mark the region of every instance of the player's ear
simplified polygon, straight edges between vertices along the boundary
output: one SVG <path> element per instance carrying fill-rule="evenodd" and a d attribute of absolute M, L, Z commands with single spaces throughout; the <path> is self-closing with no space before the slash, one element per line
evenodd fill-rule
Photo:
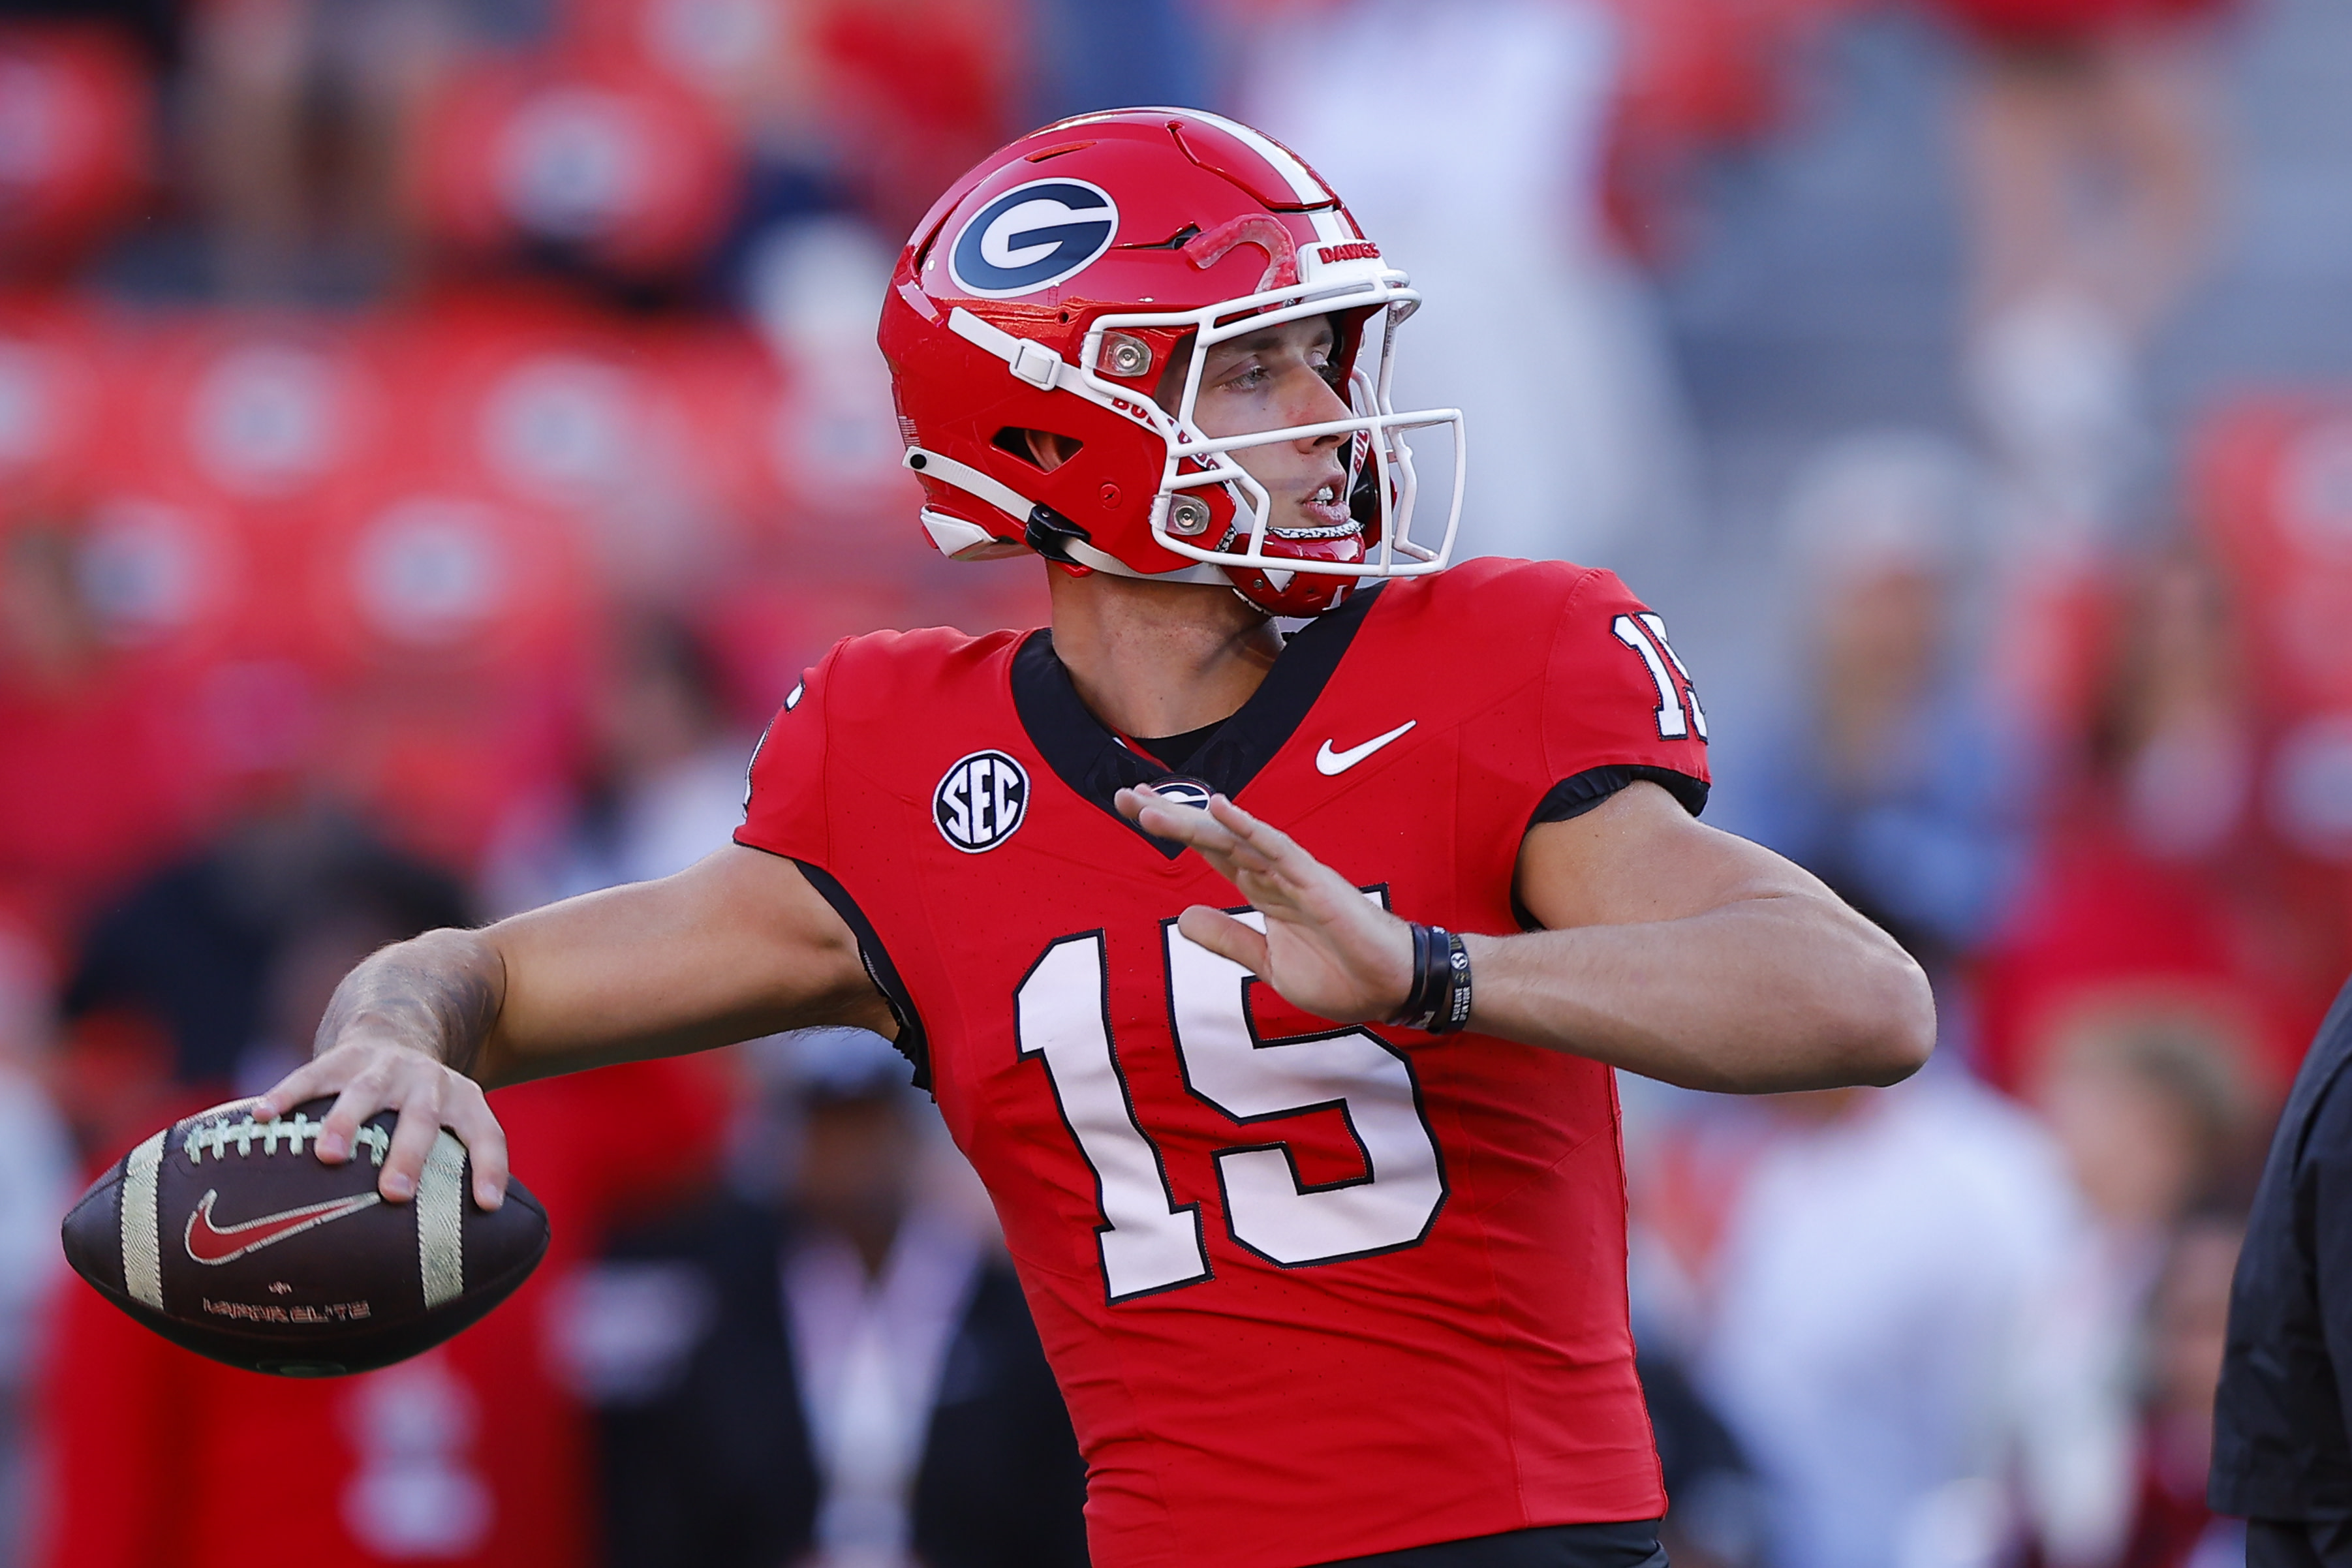
<path fill-rule="evenodd" d="M 1059 466 L 1076 454 L 1082 444 L 1074 438 L 1049 432 L 1033 430 L 1028 433 L 1033 457 L 1040 466 L 1049 472 Z"/>
<path fill-rule="evenodd" d="M 994 441 L 997 446 L 1030 462 L 1045 472 L 1051 472 L 1076 455 L 1083 444 L 1075 438 L 1049 431 L 1008 427 L 999 433 Z"/>

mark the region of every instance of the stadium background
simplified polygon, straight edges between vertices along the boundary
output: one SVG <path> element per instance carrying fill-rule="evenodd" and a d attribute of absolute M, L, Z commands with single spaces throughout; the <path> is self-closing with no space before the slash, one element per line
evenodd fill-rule
<path fill-rule="evenodd" d="M 1475 438 L 1467 547 L 1616 566 L 1665 614 L 1707 700 L 1721 821 L 1794 854 L 1913 945 L 1937 978 L 1946 1040 L 1930 1071 L 1903 1089 L 1727 1103 L 1626 1084 L 1637 1324 L 1672 1489 L 1676 1563 L 1806 1568 L 2221 1563 L 2233 1537 L 2201 1509 L 2203 1449 L 2236 1224 L 2283 1085 L 2352 954 L 2352 15 L 2332 0 L 0 0 L 0 1563 L 710 1563 L 617 1521 L 608 1478 L 664 1448 L 631 1421 L 707 1333 L 687 1276 L 643 1264 L 726 1190 L 821 1226 L 843 1195 L 805 1189 L 810 1148 L 906 1154 L 920 1134 L 816 1121 L 872 1091 L 855 1042 L 798 1040 L 508 1092 L 519 1169 L 556 1212 L 560 1249 L 522 1298 L 423 1364 L 333 1385 L 268 1385 L 188 1361 L 60 1281 L 54 1224 L 85 1175 L 173 1113 L 269 1081 L 352 958 L 402 932 L 677 868 L 725 837 L 751 737 L 803 666 L 835 637 L 886 625 L 1028 625 L 1045 606 L 1034 565 L 946 563 L 918 529 L 870 331 L 893 248 L 940 186 L 1012 133 L 1088 107 L 1178 101 L 1236 112 L 1295 143 L 1433 300 L 1405 336 L 1405 396 L 1465 406 Z M 868 1483 L 887 1521 L 862 1535 L 825 1450 L 805 1520 L 761 1526 L 847 1564 L 897 1564 L 913 1459 Z M 914 1204 L 966 1215 L 951 1170 L 926 1146 Z"/>

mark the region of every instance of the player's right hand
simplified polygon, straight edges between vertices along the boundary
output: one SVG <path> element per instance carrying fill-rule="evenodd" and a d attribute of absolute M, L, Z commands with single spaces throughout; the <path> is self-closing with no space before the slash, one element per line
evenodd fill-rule
<path fill-rule="evenodd" d="M 506 1138 L 479 1085 L 421 1048 L 386 1037 L 381 1030 L 352 1029 L 345 1037 L 280 1080 L 254 1103 L 253 1115 L 263 1120 L 283 1114 L 299 1103 L 331 1094 L 337 1097 L 315 1145 L 319 1158 L 332 1165 L 351 1158 L 361 1124 L 382 1110 L 392 1109 L 398 1118 L 376 1186 L 386 1202 L 405 1203 L 415 1195 L 428 1154 L 440 1129 L 446 1127 L 465 1145 L 470 1159 L 475 1202 L 486 1212 L 501 1207 L 509 1168 Z"/>
<path fill-rule="evenodd" d="M 1412 988 L 1412 940 L 1406 922 L 1383 911 L 1288 836 L 1217 793 L 1204 808 L 1170 804 L 1149 786 L 1118 791 L 1115 799 L 1119 810 L 1154 835 L 1184 842 L 1231 882 L 1265 921 L 1262 935 L 1231 915 L 1202 904 L 1182 911 L 1177 928 L 1194 943 L 1244 967 L 1301 1009 L 1344 1024 L 1391 1019 Z"/>

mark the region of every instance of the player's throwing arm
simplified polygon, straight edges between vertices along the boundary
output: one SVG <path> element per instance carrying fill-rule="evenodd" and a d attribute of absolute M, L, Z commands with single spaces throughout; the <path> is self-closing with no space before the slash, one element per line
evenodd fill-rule
<path fill-rule="evenodd" d="M 484 1098 L 483 1088 L 614 1061 L 699 1050 L 786 1029 L 836 1022 L 896 1032 L 887 1007 L 862 968 L 854 936 L 789 860 L 731 845 L 671 878 L 591 894 L 472 931 L 439 930 L 380 950 L 339 985 L 317 1031 L 313 1058 L 272 1088 L 255 1108 L 264 1117 L 320 1094 L 338 1095 L 317 1149 L 330 1162 L 349 1159 L 360 1124 L 383 1108 L 401 1113 L 377 1186 L 388 1202 L 412 1197 L 438 1128 L 451 1128 L 473 1154 L 475 1200 L 487 1208 L 499 1203 L 508 1168 L 505 1139 Z"/>

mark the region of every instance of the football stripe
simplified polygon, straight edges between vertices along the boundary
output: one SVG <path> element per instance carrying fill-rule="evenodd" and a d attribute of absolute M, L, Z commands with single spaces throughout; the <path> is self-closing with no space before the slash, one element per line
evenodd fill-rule
<path fill-rule="evenodd" d="M 462 1226 L 464 1145 L 444 1128 L 427 1156 L 415 1198 L 421 1271 L 425 1306 L 430 1311 L 463 1293 Z"/>
<path fill-rule="evenodd" d="M 121 1189 L 121 1245 L 126 1290 L 134 1299 L 159 1312 L 163 1310 L 158 1209 L 158 1177 L 168 1128 L 143 1141 L 128 1155 Z"/>

